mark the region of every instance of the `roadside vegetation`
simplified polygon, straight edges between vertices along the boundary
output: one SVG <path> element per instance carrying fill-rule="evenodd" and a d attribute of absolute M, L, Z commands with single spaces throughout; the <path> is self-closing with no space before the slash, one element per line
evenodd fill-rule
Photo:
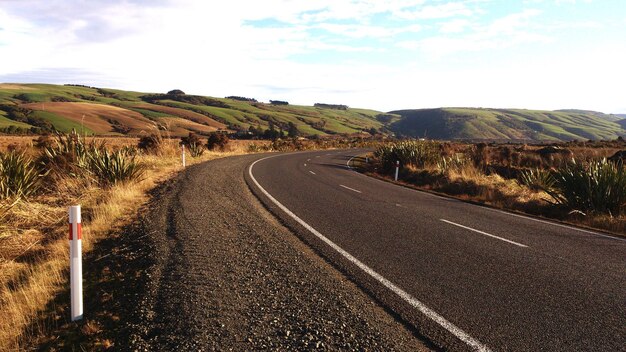
<path fill-rule="evenodd" d="M 277 137 L 272 140 L 233 140 L 225 132 L 215 132 L 206 136 L 190 133 L 180 138 L 172 138 L 161 131 L 155 129 L 139 138 L 98 138 L 81 136 L 75 132 L 39 137 L 0 137 L 0 310 L 3 314 L 3 324 L 0 330 L 0 350 L 25 350 L 48 344 L 53 337 L 51 332 L 59 329 L 79 331 L 83 339 L 89 339 L 88 335 L 99 328 L 97 321 L 87 320 L 77 324 L 69 323 L 69 312 L 66 299 L 57 299 L 67 288 L 68 274 L 67 213 L 69 205 L 81 204 L 83 213 L 83 249 L 85 254 L 91 251 L 96 243 L 110 236 L 134 219 L 140 206 L 146 202 L 150 190 L 182 169 L 181 146 L 185 145 L 187 165 L 227 156 L 257 152 L 282 151 L 373 146 L 373 142 L 366 139 L 338 137 L 310 139 Z M 110 341 L 90 341 L 88 345 L 94 348 L 110 347 Z"/>
<path fill-rule="evenodd" d="M 380 144 L 376 149 L 370 164 L 361 166 L 374 176 L 390 178 L 394 175 L 396 160 L 401 162 L 399 181 L 417 188 L 448 194 L 462 199 L 486 203 L 496 207 L 515 210 L 618 233 L 626 234 L 626 168 L 620 152 L 626 149 L 626 143 L 621 137 L 613 141 L 595 142 L 575 142 L 538 146 L 499 144 L 467 144 L 420 140 L 399 141 Z"/>
<path fill-rule="evenodd" d="M 83 243 L 84 253 L 90 252 L 97 242 L 131 220 L 139 208 L 148 198 L 147 192 L 160 182 L 182 169 L 180 143 L 192 146 L 191 156 L 187 151 L 187 165 L 221 157 L 246 153 L 248 142 L 232 141 L 222 144 L 220 150 L 206 150 L 206 138 L 172 139 L 157 133 L 138 140 L 133 138 L 102 139 L 86 138 L 73 132 L 49 137 L 30 138 L 4 137 L 13 139 L 11 143 L 0 149 L 0 309 L 3 323 L 0 332 L 0 350 L 23 350 L 33 348 L 50 337 L 50 333 L 61 324 L 70 324 L 68 307 L 64 304 L 55 307 L 55 296 L 66 291 L 68 278 L 67 211 L 69 205 L 81 204 L 83 211 L 84 236 Z M 94 322 L 83 322 L 82 329 L 88 332 Z M 99 341 L 96 346 L 107 347 L 107 341 Z"/>
<path fill-rule="evenodd" d="M 574 142 L 565 144 L 536 146 L 504 144 L 475 144 L 440 142 L 424 140 L 390 141 L 364 137 L 288 138 L 283 133 L 272 140 L 233 140 L 225 132 L 214 132 L 205 137 L 191 132 L 180 138 L 173 138 L 155 129 L 139 138 L 98 138 L 81 136 L 74 132 L 52 136 L 0 138 L 0 307 L 5 323 L 0 330 L 0 349 L 17 350 L 33 348 L 50 340 L 52 330 L 70 326 L 67 300 L 54 299 L 67 288 L 67 207 L 76 204 L 82 204 L 84 229 L 83 248 L 88 253 L 98 241 L 108 237 L 133 219 L 141 205 L 148 201 L 148 191 L 182 169 L 181 146 L 185 145 L 188 165 L 225 156 L 256 152 L 368 147 L 376 149 L 369 164 L 361 164 L 365 170 L 376 177 L 392 177 L 396 160 L 401 162 L 400 181 L 411 186 L 452 195 L 460 198 L 621 233 L 626 233 L 626 175 L 623 162 L 615 153 L 626 149 L 626 143 L 621 139 L 610 142 Z M 97 322 L 86 321 L 77 326 L 84 335 L 97 328 Z M 91 341 L 89 346 L 96 348 L 110 347 L 109 341 Z"/>

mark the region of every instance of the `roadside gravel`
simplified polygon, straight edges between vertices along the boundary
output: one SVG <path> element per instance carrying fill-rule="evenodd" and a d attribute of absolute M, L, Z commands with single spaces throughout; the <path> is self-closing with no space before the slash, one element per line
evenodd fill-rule
<path fill-rule="evenodd" d="M 139 226 L 139 235 L 146 236 L 145 254 L 149 259 L 137 293 L 132 293 L 134 311 L 126 312 L 123 331 L 115 345 L 133 350 L 311 350 L 378 350 L 382 351 L 429 350 L 427 346 L 409 329 L 333 267 L 326 262 L 269 214 L 250 191 L 244 180 L 245 167 L 261 156 L 250 155 L 211 161 L 191 167 L 158 190 Z"/>

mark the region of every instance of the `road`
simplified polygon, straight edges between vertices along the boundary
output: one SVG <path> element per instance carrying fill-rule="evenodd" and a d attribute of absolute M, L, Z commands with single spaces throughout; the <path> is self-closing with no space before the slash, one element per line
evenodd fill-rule
<path fill-rule="evenodd" d="M 112 325 L 117 328 L 101 338 L 113 343 L 115 350 L 146 351 L 247 351 L 268 350 L 275 351 L 312 350 L 429 351 L 432 346 L 424 343 L 417 334 L 315 253 L 295 235 L 276 220 L 250 191 L 243 177 L 247 167 L 260 155 L 246 155 L 215 160 L 189 167 L 151 193 L 152 199 L 132 231 L 125 231 L 123 247 L 129 247 L 122 258 L 116 253 L 102 262 L 103 270 L 119 280 L 113 287 L 116 291 L 103 290 L 86 296 L 97 298 L 104 291 L 111 297 L 105 304 L 118 304 L 107 309 L 122 320 Z M 95 301 L 85 305 L 91 317 L 107 316 L 98 309 L 102 303 Z M 92 282 L 98 282 L 98 276 L 92 276 Z"/>
<path fill-rule="evenodd" d="M 348 168 L 347 164 L 360 150 L 291 153 L 262 157 L 251 164 L 246 173 L 247 183 L 269 209 L 319 253 L 435 344 L 447 350 L 541 351 L 626 351 L 626 240 L 550 222 L 525 217 L 413 190 L 365 176 Z"/>

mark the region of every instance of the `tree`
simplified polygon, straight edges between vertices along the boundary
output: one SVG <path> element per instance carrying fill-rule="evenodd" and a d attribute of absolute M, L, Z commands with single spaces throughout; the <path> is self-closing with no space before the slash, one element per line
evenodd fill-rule
<path fill-rule="evenodd" d="M 299 132 L 296 126 L 293 122 L 289 122 L 288 125 L 288 137 L 294 138 L 298 137 L 299 133 Z"/>
<path fill-rule="evenodd" d="M 207 149 L 212 150 L 218 149 L 223 151 L 229 142 L 229 138 L 227 134 L 223 132 L 214 132 L 209 135 L 207 142 Z"/>
<path fill-rule="evenodd" d="M 178 89 L 175 89 L 170 91 L 166 94 L 171 95 L 185 95 L 185 94 L 182 90 Z"/>
<path fill-rule="evenodd" d="M 269 124 L 269 128 L 263 133 L 263 137 L 266 139 L 275 140 L 283 136 L 282 126 L 279 132 L 278 129 L 277 131 L 273 121 L 269 121 L 268 124 Z"/>

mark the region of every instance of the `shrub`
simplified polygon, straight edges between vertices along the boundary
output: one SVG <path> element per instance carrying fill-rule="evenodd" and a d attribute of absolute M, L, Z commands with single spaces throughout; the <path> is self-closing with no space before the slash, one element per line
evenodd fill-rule
<path fill-rule="evenodd" d="M 54 141 L 49 135 L 42 135 L 37 138 L 34 142 L 35 147 L 42 150 L 53 145 Z"/>
<path fill-rule="evenodd" d="M 41 175 L 32 159 L 26 157 L 23 153 L 14 152 L 0 153 L 0 199 L 29 197 L 37 192 L 41 185 L 40 181 Z"/>
<path fill-rule="evenodd" d="M 442 172 L 442 173 L 446 173 L 450 171 L 458 171 L 464 168 L 468 164 L 467 160 L 458 154 L 456 154 L 450 157 L 443 156 L 438 160 L 436 165 L 438 170 Z"/>
<path fill-rule="evenodd" d="M 472 153 L 472 157 L 475 167 L 485 169 L 489 162 L 489 148 L 486 143 L 477 143 L 473 148 Z"/>
<path fill-rule="evenodd" d="M 140 180 L 143 176 L 143 167 L 135 161 L 135 157 L 129 154 L 124 150 L 112 152 L 103 148 L 93 148 L 89 154 L 89 169 L 97 179 L 100 185 L 105 186 L 110 186 L 114 184 Z"/>
<path fill-rule="evenodd" d="M 546 191 L 551 190 L 553 187 L 555 182 L 555 178 L 549 170 L 538 168 L 530 169 L 523 170 L 519 177 L 519 182 L 524 185 L 534 190 L 541 191 L 539 190 Z"/>
<path fill-rule="evenodd" d="M 229 142 L 229 138 L 227 134 L 225 133 L 219 132 L 215 132 L 210 134 L 208 138 L 207 143 L 206 145 L 208 150 L 213 150 L 218 149 L 223 151 L 226 147 Z"/>
<path fill-rule="evenodd" d="M 104 142 L 99 144 L 94 142 L 87 144 L 73 131 L 66 135 L 58 135 L 53 145 L 46 147 L 40 160 L 41 165 L 58 176 L 68 175 L 75 177 L 81 177 L 94 180 L 102 186 L 109 186 L 121 182 L 131 181 L 140 179 L 143 174 L 143 168 L 135 161 L 134 148 L 125 148 L 115 152 L 107 150 Z"/>
<path fill-rule="evenodd" d="M 383 167 L 388 170 L 392 169 L 395 165 L 396 161 L 400 161 L 401 165 L 412 165 L 418 168 L 423 168 L 428 165 L 436 165 L 440 158 L 439 144 L 432 141 L 404 141 L 400 142 L 390 143 L 380 145 L 373 154 L 381 163 Z"/>
<path fill-rule="evenodd" d="M 163 137 L 159 134 L 152 134 L 148 136 L 142 136 L 138 143 L 138 148 L 145 152 L 149 153 L 158 154 L 162 150 L 163 144 Z"/>
<path fill-rule="evenodd" d="M 626 204 L 626 170 L 623 165 L 611 163 L 605 159 L 598 161 L 592 161 L 585 165 L 574 161 L 556 171 L 554 187 L 547 193 L 553 198 L 555 202 L 573 210 L 597 212 L 620 216 Z"/>
<path fill-rule="evenodd" d="M 205 150 L 204 145 L 200 144 L 193 144 L 189 147 L 190 155 L 195 158 L 202 156 Z"/>
<path fill-rule="evenodd" d="M 40 162 L 45 169 L 53 171 L 53 173 L 66 172 L 73 176 L 82 176 L 88 167 L 88 155 L 91 150 L 104 147 L 104 143 L 97 145 L 93 142 L 88 145 L 81 139 L 74 129 L 70 134 L 57 134 L 55 141 L 44 147 Z"/>

